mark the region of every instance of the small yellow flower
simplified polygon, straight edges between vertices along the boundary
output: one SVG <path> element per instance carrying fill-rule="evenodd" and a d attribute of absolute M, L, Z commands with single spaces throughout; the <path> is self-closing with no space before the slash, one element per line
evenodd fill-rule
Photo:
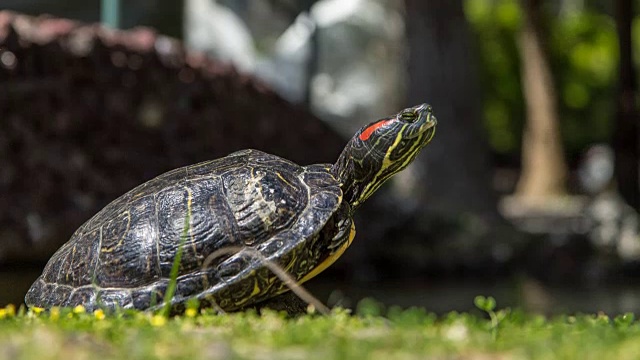
<path fill-rule="evenodd" d="M 78 305 L 73 308 L 73 313 L 78 314 L 82 314 L 86 312 L 86 311 L 83 305 Z"/>
<path fill-rule="evenodd" d="M 60 315 L 60 309 L 57 307 L 52 307 L 50 310 L 49 316 L 51 320 L 55 321 L 59 319 Z"/>
<path fill-rule="evenodd" d="M 0 319 L 2 319 L 6 317 L 7 315 L 7 313 L 6 309 L 0 309 Z"/>
<path fill-rule="evenodd" d="M 192 318 L 196 316 L 197 312 L 198 311 L 194 308 L 188 308 L 187 310 L 186 308 L 185 315 L 188 317 Z"/>
<path fill-rule="evenodd" d="M 30 309 L 32 313 L 35 313 L 33 314 L 38 315 L 44 311 L 46 309 L 39 307 L 31 307 Z"/>
<path fill-rule="evenodd" d="M 98 309 L 94 311 L 94 315 L 97 320 L 103 320 L 105 318 L 105 314 L 103 310 L 102 309 Z"/>
<path fill-rule="evenodd" d="M 167 321 L 166 317 L 165 317 L 161 315 L 153 315 L 150 320 L 151 325 L 153 326 L 160 327 L 165 325 Z"/>

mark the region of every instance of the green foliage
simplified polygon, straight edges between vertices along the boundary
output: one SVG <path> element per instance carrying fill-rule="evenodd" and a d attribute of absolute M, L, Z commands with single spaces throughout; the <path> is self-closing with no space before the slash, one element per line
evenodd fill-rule
<path fill-rule="evenodd" d="M 571 154 L 578 154 L 590 143 L 609 140 L 612 131 L 618 52 L 617 37 L 614 21 L 609 15 L 596 13 L 587 6 L 583 11 L 569 15 L 546 13 L 548 21 L 543 24 L 547 49 L 557 91 L 562 134 L 566 149 Z M 484 122 L 489 134 L 489 142 L 497 154 L 512 155 L 519 153 L 525 116 L 525 109 L 521 87 L 520 58 L 518 50 L 518 39 L 523 18 L 519 0 L 465 0 L 465 13 L 475 33 L 481 60 L 481 75 L 484 105 Z M 640 35 L 640 26 L 636 20 L 633 32 Z"/>
<path fill-rule="evenodd" d="M 493 297 L 476 296 L 474 299 L 474 303 L 476 307 L 485 312 L 489 315 L 491 321 L 490 328 L 492 335 L 493 340 L 496 340 L 500 323 L 507 315 L 509 312 L 509 310 L 504 310 L 494 311 L 496 307 L 497 303 Z"/>
<path fill-rule="evenodd" d="M 567 150 L 575 152 L 594 142 L 608 141 L 612 133 L 615 111 L 616 69 L 619 60 L 617 38 L 614 20 L 608 16 L 586 11 L 575 15 L 554 20 L 550 27 L 550 37 L 551 63 L 553 68 L 559 99 L 559 107 L 563 137 Z"/>
<path fill-rule="evenodd" d="M 140 359 L 157 358 L 161 359 L 276 358 L 324 359 L 471 358 L 583 359 L 635 359 L 640 351 L 640 326 L 632 314 L 624 314 L 611 319 L 606 314 L 561 316 L 551 319 L 508 309 L 498 310 L 494 298 L 476 297 L 475 302 L 480 309 L 495 316 L 496 320 L 464 313 L 451 313 L 439 317 L 420 308 L 402 309 L 390 306 L 385 317 L 369 314 L 353 316 L 345 309 L 334 309 L 329 316 L 308 315 L 288 319 L 283 313 L 266 311 L 260 316 L 254 311 L 217 316 L 213 311 L 188 311 L 182 316 L 168 318 L 160 314 L 123 310 L 111 314 L 98 310 L 88 314 L 83 307 L 24 310 L 13 307 L 0 308 L 0 357 L 18 359 L 115 358 Z M 383 307 L 368 299 L 362 307 L 383 312 Z"/>
<path fill-rule="evenodd" d="M 356 313 L 361 316 L 379 316 L 383 313 L 384 309 L 384 305 L 374 299 L 369 298 L 365 298 L 360 301 L 357 305 L 356 309 Z"/>
<path fill-rule="evenodd" d="M 489 297 L 479 296 L 481 295 L 474 297 L 474 305 L 481 310 L 485 311 L 489 314 L 493 313 L 493 311 L 496 307 L 497 304 L 494 298 L 490 296 Z"/>
<path fill-rule="evenodd" d="M 484 114 L 484 123 L 488 131 L 489 141 L 494 151 L 501 154 L 517 153 L 520 147 L 524 110 L 520 80 L 520 67 L 518 49 L 516 41 L 521 22 L 522 15 L 517 0 L 466 0 L 465 5 L 465 13 L 475 32 L 481 62 L 480 71 L 481 87 L 483 92 Z"/>

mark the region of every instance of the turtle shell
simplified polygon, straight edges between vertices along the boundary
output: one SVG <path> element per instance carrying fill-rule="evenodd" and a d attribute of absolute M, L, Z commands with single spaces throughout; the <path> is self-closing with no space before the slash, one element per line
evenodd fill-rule
<path fill-rule="evenodd" d="M 113 201 L 79 228 L 67 242 L 52 257 L 26 295 L 26 305 L 42 307 L 83 305 L 90 310 L 97 308 L 126 308 L 149 309 L 162 303 L 178 249 L 182 248 L 175 295 L 172 301 L 176 306 L 196 297 L 205 305 L 214 305 L 226 310 L 238 309 L 272 297 L 287 290 L 285 286 L 265 265 L 265 259 L 277 263 L 298 280 L 303 280 L 326 260 L 330 241 L 336 241 L 337 223 L 351 222 L 342 199 L 339 183 L 329 171 L 330 165 L 315 165 L 303 167 L 279 157 L 254 150 L 244 150 L 223 158 L 173 170 L 139 186 Z M 243 250 L 208 260 L 211 254 L 225 248 Z"/>

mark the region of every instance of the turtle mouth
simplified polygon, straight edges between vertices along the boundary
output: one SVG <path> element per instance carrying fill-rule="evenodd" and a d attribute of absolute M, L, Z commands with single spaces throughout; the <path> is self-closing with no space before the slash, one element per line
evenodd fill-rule
<path fill-rule="evenodd" d="M 414 138 L 421 135 L 426 134 L 431 131 L 431 132 L 435 131 L 435 128 L 437 124 L 437 120 L 435 116 L 432 112 L 426 109 L 418 109 L 419 115 L 418 120 L 416 121 L 410 134 L 408 134 L 407 138 Z"/>
<path fill-rule="evenodd" d="M 422 146 L 426 146 L 430 142 L 434 135 L 436 130 L 437 120 L 435 116 L 429 111 L 426 116 L 426 120 L 420 127 L 418 133 L 421 138 L 420 142 L 421 142 Z"/>
<path fill-rule="evenodd" d="M 421 130 L 425 131 L 436 126 L 437 124 L 437 118 L 432 113 L 428 113 L 426 122 L 421 126 Z"/>

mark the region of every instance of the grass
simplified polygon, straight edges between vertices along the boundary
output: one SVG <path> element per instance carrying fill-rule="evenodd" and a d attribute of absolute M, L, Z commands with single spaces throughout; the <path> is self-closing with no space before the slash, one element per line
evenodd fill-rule
<path fill-rule="evenodd" d="M 171 311 L 172 303 L 171 299 L 173 299 L 177 285 L 177 280 L 185 243 L 189 235 L 190 228 L 191 208 L 191 195 L 189 195 L 188 206 L 188 210 L 186 214 L 183 228 L 183 232 L 179 242 L 177 252 L 174 259 L 170 273 L 170 278 L 164 298 L 165 300 L 165 304 L 162 310 L 162 314 L 166 317 L 168 317 Z"/>
<path fill-rule="evenodd" d="M 273 311 L 218 314 L 213 310 L 197 311 L 198 303 L 191 303 L 183 315 L 170 317 L 171 303 L 167 302 L 155 312 L 124 310 L 108 313 L 100 309 L 88 314 L 84 307 L 43 309 L 8 306 L 0 309 L 0 359 L 305 359 L 422 359 L 426 358 L 459 359 L 637 359 L 640 352 L 640 322 L 636 321 L 633 314 L 625 314 L 612 319 L 604 314 L 590 315 L 562 316 L 551 319 L 510 309 L 497 310 L 495 298 L 478 296 L 473 301 L 479 311 L 475 313 L 453 313 L 439 317 L 420 308 L 404 309 L 393 307 L 385 311 L 374 300 L 364 300 L 359 304 L 355 316 L 345 309 L 335 309 L 325 316 L 314 313 L 292 318 Z M 189 232 L 190 218 L 188 214 L 173 265 L 165 299 L 173 299 L 184 245 Z"/>
<path fill-rule="evenodd" d="M 326 316 L 312 314 L 289 319 L 280 313 L 266 311 L 261 315 L 252 312 L 221 315 L 189 309 L 181 316 L 168 318 L 162 314 L 129 311 L 107 314 L 100 310 L 87 314 L 82 307 L 44 311 L 40 309 L 24 310 L 10 306 L 0 310 L 0 359 L 76 359 L 80 358 L 175 359 L 243 359 L 248 358 L 271 359 L 418 359 L 426 358 L 487 359 L 637 359 L 640 352 L 640 325 L 631 314 L 610 318 L 603 314 L 595 315 L 560 316 L 551 319 L 508 309 L 495 310 L 495 300 L 478 297 L 475 302 L 480 309 L 477 313 L 452 313 L 439 317 L 420 309 L 391 308 L 384 311 L 371 300 L 361 302 L 355 315 L 339 309 Z"/>

